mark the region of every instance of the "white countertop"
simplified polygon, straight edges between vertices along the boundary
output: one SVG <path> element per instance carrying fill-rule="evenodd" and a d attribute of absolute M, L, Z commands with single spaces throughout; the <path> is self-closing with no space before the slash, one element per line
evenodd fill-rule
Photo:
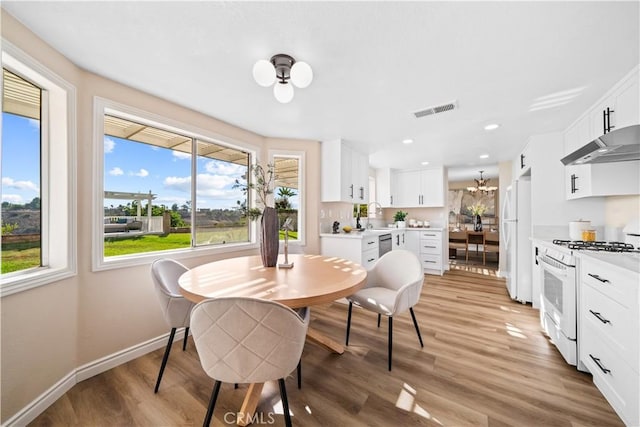
<path fill-rule="evenodd" d="M 424 228 L 412 228 L 382 228 L 370 229 L 363 231 L 358 231 L 354 228 L 350 233 L 346 233 L 340 228 L 340 232 L 336 234 L 332 233 L 320 233 L 320 238 L 345 238 L 360 239 L 364 237 L 374 236 L 378 236 L 384 234 L 401 231 L 442 231 L 443 228 L 434 227 Z"/>
<path fill-rule="evenodd" d="M 616 253 L 592 251 L 574 251 L 574 255 L 579 258 L 590 258 L 616 266 L 636 273 L 640 273 L 640 253 Z"/>

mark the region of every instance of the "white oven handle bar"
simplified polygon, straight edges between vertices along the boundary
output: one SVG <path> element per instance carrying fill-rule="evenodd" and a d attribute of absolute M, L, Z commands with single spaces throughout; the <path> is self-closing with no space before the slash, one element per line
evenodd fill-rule
<path fill-rule="evenodd" d="M 559 262 L 552 258 L 545 255 L 540 255 L 536 257 L 537 261 L 542 264 L 543 268 L 548 270 L 558 276 L 563 277 L 567 277 L 569 273 L 568 274 L 568 269 L 573 267 L 565 265 Z"/>

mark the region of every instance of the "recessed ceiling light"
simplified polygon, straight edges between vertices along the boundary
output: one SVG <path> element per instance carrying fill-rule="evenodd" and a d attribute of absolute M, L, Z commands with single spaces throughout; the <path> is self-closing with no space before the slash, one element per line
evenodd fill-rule
<path fill-rule="evenodd" d="M 404 139 L 402 142 L 405 144 L 410 144 L 414 142 L 413 139 Z"/>
<path fill-rule="evenodd" d="M 485 159 L 489 158 L 489 154 L 482 154 L 478 157 L 481 159 Z"/>
<path fill-rule="evenodd" d="M 428 161 L 424 161 L 420 163 L 423 165 L 427 165 L 430 163 Z"/>
<path fill-rule="evenodd" d="M 493 130 L 497 129 L 500 125 L 495 123 L 491 124 L 489 124 L 484 127 L 485 130 Z"/>

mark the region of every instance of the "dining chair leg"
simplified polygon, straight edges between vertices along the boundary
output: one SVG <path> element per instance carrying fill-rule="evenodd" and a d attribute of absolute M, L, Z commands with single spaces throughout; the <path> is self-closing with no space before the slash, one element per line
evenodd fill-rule
<path fill-rule="evenodd" d="M 203 427 L 208 427 L 210 424 L 215 405 L 221 385 L 221 381 L 216 380 L 214 386 L 210 399 L 206 415 L 203 423 Z"/>
<path fill-rule="evenodd" d="M 418 337 L 422 348 L 423 347 L 424 347 L 420 332 L 416 318 L 412 307 L 411 306 L 410 311 L 413 321 Z"/>
<path fill-rule="evenodd" d="M 184 350 L 185 352 L 187 343 L 189 331 L 189 327 L 186 327 L 185 330 L 185 332 L 183 344 L 183 352 Z"/>
<path fill-rule="evenodd" d="M 381 319 L 381 315 L 382 314 L 378 313 L 377 321 L 377 325 L 378 329 L 380 327 Z"/>
<path fill-rule="evenodd" d="M 391 371 L 392 367 L 392 337 L 393 321 L 393 317 L 389 315 L 388 328 L 388 370 Z"/>
<path fill-rule="evenodd" d="M 346 344 L 348 347 L 349 341 L 349 337 L 351 320 L 352 310 L 353 303 L 350 300 L 348 310 L 348 315 L 346 333 Z"/>
<path fill-rule="evenodd" d="M 280 391 L 282 403 L 283 405 L 283 410 L 285 418 L 285 424 L 287 427 L 291 427 L 292 426 L 291 421 L 288 402 L 286 393 L 285 382 L 282 378 L 278 380 L 279 384 Z"/>
<path fill-rule="evenodd" d="M 170 334 L 165 351 L 158 376 L 154 391 L 154 394 L 158 392 L 161 381 L 166 365 L 174 338 L 176 330 L 176 328 L 172 328 Z"/>
<path fill-rule="evenodd" d="M 297 366 L 297 381 L 298 389 L 301 389 L 302 380 L 301 379 L 302 372 L 301 371 L 301 358 Z"/>

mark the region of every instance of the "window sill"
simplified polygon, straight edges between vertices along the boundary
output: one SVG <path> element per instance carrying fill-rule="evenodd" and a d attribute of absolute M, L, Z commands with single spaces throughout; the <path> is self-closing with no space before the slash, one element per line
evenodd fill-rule
<path fill-rule="evenodd" d="M 177 260 L 243 251 L 253 250 L 259 248 L 259 244 L 255 243 L 242 243 L 240 244 L 230 244 L 213 247 L 201 247 L 180 249 L 171 251 L 153 252 L 111 257 L 94 262 L 93 272 L 117 269 L 150 264 L 153 260 L 161 258 L 171 258 Z"/>
<path fill-rule="evenodd" d="M 38 268 L 28 273 L 20 274 L 13 276 L 1 278 L 0 291 L 0 298 L 21 292 L 38 287 L 50 284 L 76 275 L 75 269 L 65 268 Z"/>

